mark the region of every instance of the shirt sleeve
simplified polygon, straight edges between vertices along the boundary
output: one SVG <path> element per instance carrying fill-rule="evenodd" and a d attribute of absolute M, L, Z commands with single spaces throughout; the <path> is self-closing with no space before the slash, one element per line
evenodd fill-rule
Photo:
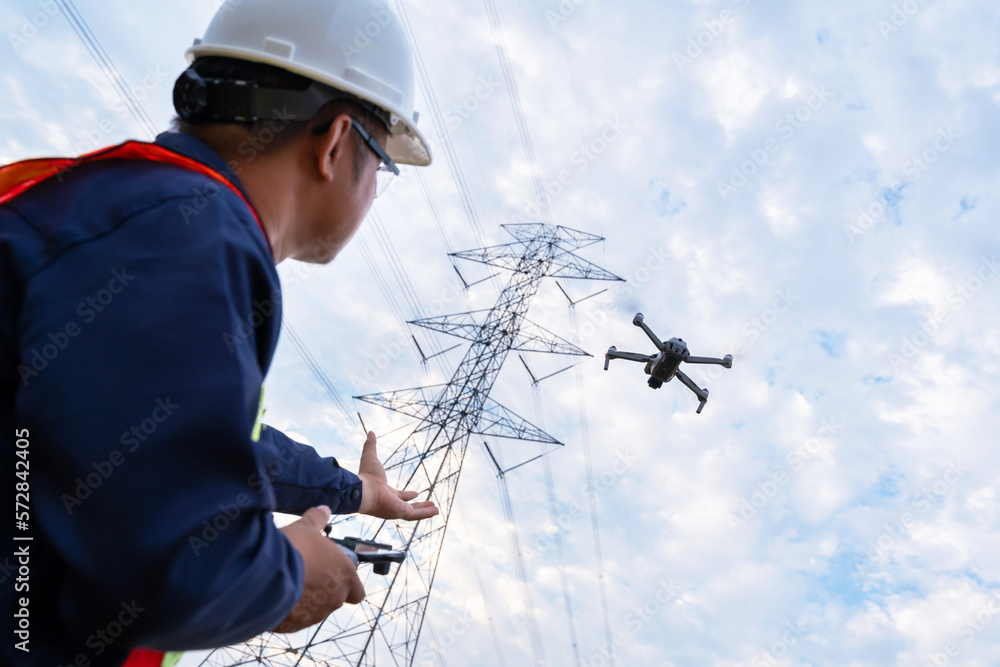
<path fill-rule="evenodd" d="M 321 457 L 313 447 L 293 440 L 279 430 L 266 425 L 262 429 L 259 444 L 267 461 L 266 468 L 275 494 L 277 511 L 300 515 L 310 508 L 323 504 L 327 505 L 336 514 L 350 514 L 359 511 L 362 495 L 362 484 L 357 475 L 342 468 L 334 457 Z"/>
<path fill-rule="evenodd" d="M 252 304 L 268 297 L 278 280 L 255 225 L 240 200 L 224 192 L 194 221 L 187 225 L 179 209 L 192 198 L 159 201 L 133 213 L 107 233 L 76 245 L 28 280 L 20 325 L 23 360 L 37 350 L 49 355 L 19 388 L 16 405 L 19 422 L 31 429 L 35 451 L 32 494 L 34 519 L 67 567 L 59 580 L 38 583 L 55 587 L 60 623 L 83 643 L 99 624 L 119 618 L 125 605 L 133 614 L 116 647 L 139 646 L 162 650 L 204 649 L 245 641 L 276 626 L 292 609 L 302 594 L 304 571 L 300 555 L 274 524 L 275 491 L 265 472 L 266 461 L 251 439 L 263 378 L 273 349 L 260 342 L 275 323 L 263 321 Z M 57 339 L 57 354 L 45 346 Z"/>

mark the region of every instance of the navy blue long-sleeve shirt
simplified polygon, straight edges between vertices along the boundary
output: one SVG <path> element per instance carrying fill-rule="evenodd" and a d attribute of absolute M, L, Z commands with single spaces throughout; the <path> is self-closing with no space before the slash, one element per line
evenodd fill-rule
<path fill-rule="evenodd" d="M 15 498 L 15 461 L 28 458 L 31 508 L 28 531 L 17 531 L 13 520 L 0 521 L 0 614 L 10 620 L 23 596 L 30 600 L 30 654 L 17 650 L 9 632 L 0 643 L 0 663 L 19 665 L 119 665 L 133 647 L 173 650 L 208 648 L 245 640 L 280 623 L 302 595 L 302 558 L 273 523 L 271 511 L 299 512 L 324 503 L 340 514 L 358 511 L 362 486 L 356 476 L 277 430 L 257 424 L 262 384 L 277 344 L 281 315 L 280 285 L 267 242 L 245 202 L 209 177 L 180 167 L 146 161 L 108 160 L 84 165 L 47 180 L 0 207 L 0 443 L 3 498 Z M 219 156 L 190 135 L 163 133 L 157 143 L 209 165 L 242 188 Z M 18 584 L 18 555 L 10 553 L 26 545 L 30 554 L 30 578 Z M 19 456 L 14 431 L 27 432 L 25 454 Z M 13 534 L 33 539 L 14 543 Z"/>

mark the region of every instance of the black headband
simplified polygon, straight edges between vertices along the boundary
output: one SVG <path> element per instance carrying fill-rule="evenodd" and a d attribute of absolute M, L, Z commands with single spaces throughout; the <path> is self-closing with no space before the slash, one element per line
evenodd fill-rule
<path fill-rule="evenodd" d="M 235 79 L 203 78 L 191 65 L 176 81 L 173 93 L 174 106 L 181 119 L 186 122 L 211 121 L 224 122 L 251 123 L 280 116 L 298 122 L 309 121 L 328 102 L 339 99 L 352 101 L 374 115 L 391 131 L 391 120 L 388 112 L 354 95 L 314 81 L 304 91 L 263 87 L 251 81 Z"/>

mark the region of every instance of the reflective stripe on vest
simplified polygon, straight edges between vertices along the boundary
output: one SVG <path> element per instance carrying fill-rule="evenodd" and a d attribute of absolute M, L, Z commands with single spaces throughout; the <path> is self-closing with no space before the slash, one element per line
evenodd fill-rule
<path fill-rule="evenodd" d="M 42 158 L 23 161 L 0 167 L 0 205 L 7 203 L 48 178 L 64 173 L 80 165 L 103 160 L 118 159 L 145 160 L 175 165 L 207 176 L 225 185 L 245 203 L 258 225 L 271 253 L 269 238 L 260 218 L 253 206 L 238 187 L 216 170 L 198 161 L 156 144 L 136 141 L 128 141 L 119 145 L 105 148 L 76 158 Z"/>
<path fill-rule="evenodd" d="M 267 429 L 266 425 L 263 424 L 263 417 L 265 412 L 264 401 L 264 387 L 262 384 L 260 395 L 259 405 L 257 415 L 253 427 L 252 426 L 251 438 L 253 442 L 258 442 L 261 434 L 262 429 Z"/>
<path fill-rule="evenodd" d="M 143 649 L 136 649 L 131 652 L 125 662 L 121 667 L 174 667 L 179 661 L 183 654 L 177 652 L 165 653 Z"/>

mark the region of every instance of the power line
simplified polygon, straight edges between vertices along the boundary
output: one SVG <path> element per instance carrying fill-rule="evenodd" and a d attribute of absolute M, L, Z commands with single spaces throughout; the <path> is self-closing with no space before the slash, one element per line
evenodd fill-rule
<path fill-rule="evenodd" d="M 502 26 L 494 0 L 484 0 L 485 5 L 507 89 L 510 97 L 516 123 L 534 187 L 538 204 L 542 213 L 543 222 L 552 224 L 552 218 L 534 150 L 533 144 L 524 115 L 523 107 L 512 67 L 510 61 Z"/>
<path fill-rule="evenodd" d="M 446 663 L 444 659 L 443 651 L 441 649 L 441 645 L 432 624 L 428 618 L 427 622 L 427 626 L 431 636 L 435 649 L 435 654 L 442 667 L 446 667 Z"/>
<path fill-rule="evenodd" d="M 421 89 L 427 99 L 429 110 L 444 152 L 449 169 L 458 189 L 462 203 L 478 242 L 486 246 L 487 238 L 459 162 L 445 121 L 439 105 L 419 47 L 417 43 L 403 3 L 398 0 L 392 0 L 392 4 L 401 20 L 411 46 Z"/>
<path fill-rule="evenodd" d="M 135 97 L 124 78 L 76 7 L 72 0 L 56 0 L 57 5 L 94 60 L 112 85 L 127 108 L 142 130 L 152 139 L 156 136 L 155 125 L 146 113 L 142 105 Z"/>
<path fill-rule="evenodd" d="M 509 541 L 516 572 L 520 583 L 522 602 L 524 606 L 525 620 L 530 644 L 536 665 L 546 665 L 544 648 L 535 618 L 532 599 L 516 530 L 516 521 L 505 474 L 497 462 L 487 444 L 486 449 L 497 468 L 497 478 Z"/>
<path fill-rule="evenodd" d="M 535 155 L 534 148 L 525 118 L 516 80 L 510 60 L 501 22 L 494 0 L 484 0 L 504 78 L 509 94 L 524 152 L 527 160 L 539 207 L 544 221 L 551 224 L 551 213 Z M 609 646 L 613 645 L 604 574 L 600 532 L 594 495 L 590 493 L 590 511 L 598 573 L 598 580 L 606 638 Z M 581 434 L 585 457 L 588 487 L 593 490 L 593 474 L 588 430 L 582 385 L 582 375 L 578 366 L 576 372 L 580 404 Z M 575 310 L 573 317 L 573 325 L 576 329 Z"/>
<path fill-rule="evenodd" d="M 575 371 L 579 404 L 579 416 L 581 427 L 581 440 L 583 447 L 585 462 L 589 503 L 602 612 L 607 644 L 612 652 L 612 664 L 615 664 L 614 655 L 615 644 L 612 638 L 609 609 L 607 595 L 601 542 L 602 542 L 596 503 L 596 498 L 586 405 L 582 372 L 578 364 Z M 576 339 L 580 339 L 575 307 L 570 306 L 572 328 L 577 332 Z"/>
<path fill-rule="evenodd" d="M 488 242 L 480 217 L 466 179 L 464 171 L 457 156 L 448 126 L 445 120 L 429 75 L 424 62 L 420 47 L 416 40 L 403 3 L 398 0 L 390 0 L 400 19 L 408 38 L 416 67 L 419 85 L 425 97 L 435 130 L 446 159 L 448 167 L 475 238 L 482 246 L 486 246 Z M 498 292 L 503 288 L 497 276 L 490 276 L 495 288 Z M 436 215 L 436 208 L 428 193 L 426 194 L 431 211 Z M 437 223 L 442 234 L 447 236 L 438 218 Z M 423 189 L 423 180 L 417 179 Z M 457 273 L 458 268 L 453 262 Z M 451 244 L 446 241 L 446 247 Z"/>
<path fill-rule="evenodd" d="M 371 220 L 371 229 L 376 242 L 380 247 L 387 261 L 389 268 L 396 280 L 404 299 L 406 300 L 413 317 L 422 319 L 423 313 L 419 299 L 392 241 L 382 222 L 380 216 L 373 208 L 369 216 Z"/>
<path fill-rule="evenodd" d="M 551 462 L 549 456 L 542 456 L 544 476 L 551 523 L 555 531 L 553 538 L 556 547 L 560 578 L 569 635 L 574 661 L 578 667 L 582 664 L 579 651 L 573 608 L 566 571 L 566 562 L 560 529 L 557 502 L 555 493 Z M 569 368 L 547 375 L 541 379 L 537 379 L 522 356 L 521 360 L 532 379 L 532 392 L 534 401 L 535 421 L 540 428 L 546 429 L 540 390 L 540 382 Z M 540 445 L 540 449 L 544 452 L 544 447 Z"/>
<path fill-rule="evenodd" d="M 468 525 L 465 516 L 464 511 L 460 497 L 456 495 L 456 503 L 459 517 L 463 525 L 466 535 L 468 547 L 478 585 L 486 608 L 490 632 L 498 660 L 498 664 L 502 667 L 506 666 L 501 643 L 495 626 L 492 608 L 488 598 L 481 573 L 476 552 Z"/>
<path fill-rule="evenodd" d="M 418 319 L 422 318 L 423 308 L 415 289 L 392 241 L 374 206 L 370 213 L 371 223 L 371 231 L 402 294 L 407 303 L 414 318 Z M 409 331 L 407 321 L 390 288 L 381 270 L 365 245 L 363 254 L 373 273 L 378 276 L 376 281 L 386 298 L 393 306 L 402 331 Z M 430 337 L 430 346 L 433 352 L 429 357 L 424 354 L 415 336 L 411 333 L 410 338 L 419 356 L 425 376 L 425 382 L 429 383 L 427 363 L 430 359 L 437 358 L 439 367 L 443 376 L 448 377 L 449 370 L 443 355 L 452 349 L 444 350 L 436 338 Z"/>
<path fill-rule="evenodd" d="M 409 331 L 406 322 L 406 318 L 386 280 L 384 275 L 375 260 L 364 238 L 360 234 L 356 239 L 356 243 L 361 253 L 371 272 L 377 286 L 378 286 L 398 323 L 402 332 Z M 415 348 L 419 354 L 419 349 Z"/>
<path fill-rule="evenodd" d="M 346 402 L 296 332 L 287 318 L 283 316 L 283 328 L 290 341 L 314 376 L 340 411 L 345 417 L 348 423 L 354 423 L 354 415 Z"/>
<path fill-rule="evenodd" d="M 581 369 L 577 368 L 575 372 L 577 387 L 582 440 L 584 448 L 589 493 L 592 528 L 598 572 L 603 618 L 607 644 L 612 652 L 612 663 L 614 663 L 614 650 L 615 644 L 612 640 L 612 635 L 604 574 L 601 533 L 596 510 L 596 498 L 594 493 L 593 472 L 589 436 L 589 426 L 587 418 L 585 394 Z M 578 126 L 581 142 L 585 142 L 583 127 L 583 118 L 577 92 L 575 79 L 569 54 L 568 41 L 562 26 L 559 30 L 568 69 L 572 96 L 577 114 Z M 558 287 L 570 302 L 569 308 L 572 326 L 579 343 L 579 333 L 576 304 L 598 295 L 605 290 L 574 301 L 557 282 Z M 593 179 L 593 170 L 588 170 L 588 178 Z"/>

